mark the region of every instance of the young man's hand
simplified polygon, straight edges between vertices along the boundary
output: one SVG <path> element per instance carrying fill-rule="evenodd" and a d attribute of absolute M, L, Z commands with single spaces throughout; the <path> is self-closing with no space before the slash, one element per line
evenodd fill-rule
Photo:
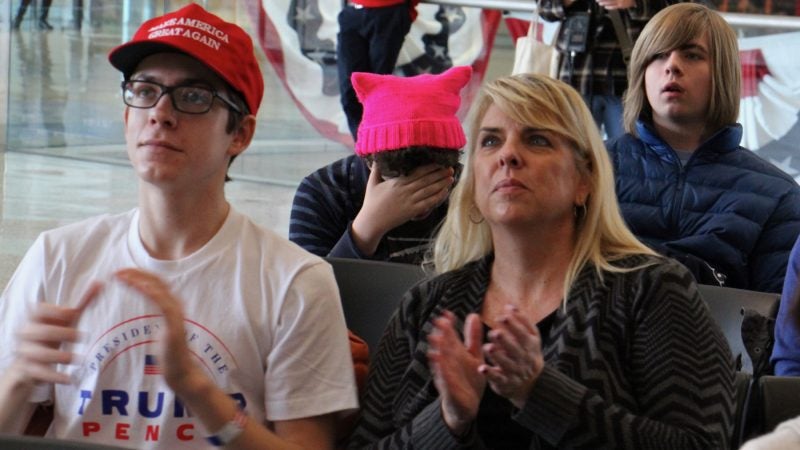
<path fill-rule="evenodd" d="M 139 292 L 148 300 L 155 304 L 163 312 L 165 326 L 161 329 L 158 341 L 159 349 L 157 356 L 157 361 L 168 386 L 179 395 L 194 395 L 198 392 L 208 388 L 212 384 L 212 380 L 205 376 L 192 359 L 191 353 L 186 343 L 185 334 L 184 315 L 181 301 L 172 294 L 171 289 L 163 280 L 156 275 L 139 269 L 132 268 L 120 270 L 114 276 L 128 286 Z"/>
<path fill-rule="evenodd" d="M 184 322 L 185 318 L 181 300 L 172 293 L 170 286 L 157 275 L 139 269 L 131 268 L 119 271 L 115 274 L 116 278 L 143 295 L 149 301 L 158 306 L 164 317 L 164 327 L 159 331 L 157 356 L 162 374 L 168 385 L 201 422 L 206 430 L 219 430 L 238 415 L 238 404 L 211 379 L 195 361 L 186 342 Z M 335 414 L 331 413 L 310 417 L 273 421 L 271 430 L 255 420 L 244 417 L 241 432 L 227 448 L 254 449 L 332 449 L 336 427 Z M 212 299 L 219 302 L 224 299 Z"/>
<path fill-rule="evenodd" d="M 16 351 L 17 358 L 13 366 L 22 371 L 20 379 L 27 383 L 55 383 L 66 384 L 70 383 L 69 376 L 56 370 L 56 364 L 70 364 L 74 359 L 75 355 L 63 349 L 62 344 L 78 341 L 80 335 L 75 325 L 86 306 L 98 295 L 102 288 L 101 284 L 93 284 L 76 307 L 71 308 L 45 303 L 37 304 L 32 311 L 30 321 L 22 327 L 18 333 L 19 341 L 19 346 Z"/>
<path fill-rule="evenodd" d="M 102 287 L 98 282 L 91 285 L 76 307 L 67 307 L 46 303 L 34 304 L 29 321 L 22 325 L 18 333 L 18 345 L 15 358 L 11 365 L 0 378 L 0 432 L 20 432 L 25 429 L 32 414 L 34 404 L 29 402 L 34 386 L 41 383 L 69 384 L 71 380 L 69 376 L 57 369 L 58 365 L 71 364 L 77 356 L 63 348 L 64 344 L 78 341 L 80 334 L 75 325 L 86 307 L 98 294 Z"/>
<path fill-rule="evenodd" d="M 446 199 L 454 182 L 454 169 L 432 164 L 419 167 L 407 175 L 383 180 L 378 166 L 373 164 L 367 186 L 363 205 L 352 225 L 352 234 L 356 245 L 363 254 L 369 256 L 374 254 L 380 241 L 387 232 L 415 218 L 423 218 Z"/>

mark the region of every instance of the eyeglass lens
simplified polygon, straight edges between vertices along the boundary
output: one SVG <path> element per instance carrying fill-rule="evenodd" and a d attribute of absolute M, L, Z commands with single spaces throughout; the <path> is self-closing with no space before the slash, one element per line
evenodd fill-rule
<path fill-rule="evenodd" d="M 153 108 L 164 94 L 169 94 L 173 107 L 179 111 L 194 114 L 200 114 L 210 111 L 215 95 L 214 91 L 208 88 L 197 86 L 164 86 L 154 82 L 134 80 L 123 82 L 123 100 L 127 105 L 137 108 Z"/>

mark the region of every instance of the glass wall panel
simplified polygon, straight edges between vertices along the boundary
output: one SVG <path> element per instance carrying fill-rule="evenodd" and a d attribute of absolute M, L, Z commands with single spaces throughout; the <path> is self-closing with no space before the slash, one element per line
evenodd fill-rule
<path fill-rule="evenodd" d="M 189 1 L 131 1 L 93 0 L 54 2 L 48 13 L 48 20 L 54 30 L 40 30 L 38 19 L 43 11 L 35 0 L 17 29 L 9 34 L 9 74 L 5 85 L 8 89 L 7 144 L 8 151 L 28 152 L 125 164 L 122 115 L 123 108 L 119 91 L 120 74 L 106 61 L 111 48 L 129 39 L 144 20 L 185 5 Z M 234 178 L 255 180 L 293 186 L 314 167 L 347 154 L 349 150 L 340 143 L 323 138 L 300 113 L 262 50 L 256 50 L 264 74 L 266 89 L 261 109 L 255 142 L 230 170 Z M 219 16 L 236 22 L 252 33 L 253 22 L 243 1 L 208 0 L 200 3 Z M 10 16 L 16 14 L 17 1 L 2 0 Z"/>
<path fill-rule="evenodd" d="M 9 35 L 11 0 L 0 0 L 0 152 L 4 152 L 6 147 L 6 131 L 8 104 L 8 84 L 9 60 Z"/>

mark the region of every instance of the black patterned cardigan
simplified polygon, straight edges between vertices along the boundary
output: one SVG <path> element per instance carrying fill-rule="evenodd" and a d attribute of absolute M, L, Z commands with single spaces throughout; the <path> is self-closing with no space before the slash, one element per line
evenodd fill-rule
<path fill-rule="evenodd" d="M 688 270 L 668 258 L 636 255 L 615 262 L 618 267 L 640 267 L 626 273 L 605 273 L 602 283 L 593 266 L 585 267 L 574 282 L 566 309 L 557 309 L 544 350 L 546 364 L 524 409 L 513 411 L 510 418 L 532 431 L 535 442 L 562 448 L 700 449 L 727 448 L 733 425 L 735 369 L 728 344 L 712 319 Z M 467 314 L 479 311 L 487 288 L 492 257 L 488 257 L 415 286 L 409 291 L 387 327 L 371 368 L 362 402 L 362 413 L 347 448 L 401 448 L 430 449 L 491 448 L 491 443 L 482 443 L 473 426 L 471 435 L 459 441 L 453 437 L 442 420 L 438 395 L 427 364 L 427 335 L 432 327 L 431 320 L 448 308 L 459 318 L 459 331 Z"/>

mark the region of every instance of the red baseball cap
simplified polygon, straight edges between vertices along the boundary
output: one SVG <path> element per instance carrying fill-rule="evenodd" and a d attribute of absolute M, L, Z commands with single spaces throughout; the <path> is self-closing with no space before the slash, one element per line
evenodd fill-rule
<path fill-rule="evenodd" d="M 211 69 L 242 95 L 249 108 L 251 114 L 256 114 L 263 96 L 264 86 L 263 77 L 256 59 L 251 38 L 243 29 L 210 13 L 200 6 L 192 3 L 176 11 L 149 20 L 143 23 L 130 41 L 111 50 L 109 60 L 113 66 L 122 72 L 126 78 L 130 76 L 143 58 L 156 53 L 177 51 L 193 57 Z"/>

